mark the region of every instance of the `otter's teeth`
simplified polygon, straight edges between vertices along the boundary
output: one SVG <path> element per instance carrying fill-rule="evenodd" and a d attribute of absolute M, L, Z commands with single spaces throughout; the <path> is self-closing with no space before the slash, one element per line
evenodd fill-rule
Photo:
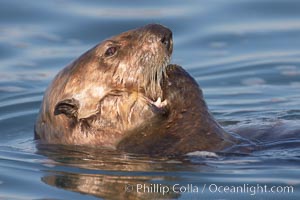
<path fill-rule="evenodd" d="M 156 102 L 157 104 L 161 104 L 161 98 L 159 97 Z"/>
<path fill-rule="evenodd" d="M 153 103 L 156 107 L 161 108 L 167 105 L 167 100 L 161 101 L 161 98 L 160 97 L 154 102 Z"/>

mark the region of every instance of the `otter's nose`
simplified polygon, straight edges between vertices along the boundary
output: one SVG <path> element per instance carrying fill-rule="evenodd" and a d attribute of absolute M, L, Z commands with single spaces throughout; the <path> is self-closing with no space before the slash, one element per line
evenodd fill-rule
<path fill-rule="evenodd" d="M 172 53 L 173 48 L 172 35 L 172 31 L 166 27 L 158 24 L 150 24 L 145 27 L 150 30 L 152 33 L 158 37 L 160 42 L 164 45 L 170 54 Z"/>
<path fill-rule="evenodd" d="M 170 30 L 169 32 L 165 32 L 165 33 L 162 37 L 160 41 L 161 41 L 161 43 L 165 45 L 166 49 L 170 52 L 168 53 L 172 53 L 172 48 L 173 50 L 172 45 L 172 33 Z"/>

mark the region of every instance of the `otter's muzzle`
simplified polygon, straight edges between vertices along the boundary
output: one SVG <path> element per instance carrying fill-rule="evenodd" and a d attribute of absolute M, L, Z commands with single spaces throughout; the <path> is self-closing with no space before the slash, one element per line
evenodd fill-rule
<path fill-rule="evenodd" d="M 165 47 L 169 54 L 170 55 L 172 54 L 173 48 L 172 31 L 166 27 L 158 24 L 150 24 L 145 27 L 148 30 L 150 30 L 150 32 L 158 37 L 160 41 Z"/>

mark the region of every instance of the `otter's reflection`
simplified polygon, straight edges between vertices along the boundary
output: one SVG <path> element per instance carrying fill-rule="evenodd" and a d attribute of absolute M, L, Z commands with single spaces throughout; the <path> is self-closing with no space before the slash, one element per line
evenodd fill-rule
<path fill-rule="evenodd" d="M 128 177 L 117 176 L 103 175 L 91 175 L 83 174 L 63 173 L 59 175 L 54 175 L 43 177 L 42 181 L 50 185 L 60 188 L 73 191 L 96 196 L 106 199 L 160 199 L 164 198 L 168 199 L 172 198 L 173 199 L 179 197 L 179 194 L 173 192 L 169 192 L 163 193 L 163 191 L 158 189 L 153 189 L 154 187 L 150 183 L 146 183 L 152 178 L 146 177 L 139 177 L 137 178 L 128 176 Z M 151 188 L 144 190 L 137 190 L 136 186 L 140 184 L 145 184 L 145 186 Z M 164 186 L 160 184 L 161 189 Z"/>
<path fill-rule="evenodd" d="M 189 164 L 179 165 L 183 161 L 176 161 L 165 158 L 157 158 L 141 156 L 137 156 L 104 149 L 97 149 L 74 146 L 48 145 L 38 145 L 38 153 L 46 156 L 56 164 L 52 171 L 48 171 L 42 180 L 46 184 L 67 190 L 95 196 L 107 199 L 174 199 L 180 197 L 180 193 L 172 191 L 172 185 L 164 184 L 168 182 L 176 183 L 180 181 L 176 175 L 176 171 L 191 170 Z M 166 177 L 166 170 L 170 175 Z"/>

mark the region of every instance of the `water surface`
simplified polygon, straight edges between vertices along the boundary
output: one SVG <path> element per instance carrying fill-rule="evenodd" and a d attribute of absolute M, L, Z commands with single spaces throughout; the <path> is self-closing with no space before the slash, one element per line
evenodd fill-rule
<path fill-rule="evenodd" d="M 33 1 L 1 0 L 0 5 L 0 131 L 0 199 L 140 199 L 169 198 L 177 199 L 300 199 L 300 143 L 299 139 L 300 131 L 300 12 L 300 2 L 272 0 L 192 1 L 167 0 L 162 2 L 140 1 L 70 1 L 64 0 L 42 1 Z M 179 158 L 151 157 L 123 153 L 106 150 L 79 147 L 53 146 L 37 147 L 33 137 L 33 126 L 45 89 L 57 72 L 81 54 L 105 38 L 148 23 L 161 23 L 172 29 L 174 38 L 174 51 L 172 62 L 182 65 L 195 78 L 202 88 L 208 105 L 216 118 L 228 130 L 242 129 L 249 134 L 255 134 L 267 130 L 267 134 L 261 141 L 261 150 L 250 153 L 196 153 Z M 248 190 L 243 192 L 225 192 L 224 186 L 232 188 L 242 187 Z M 180 187 L 163 195 L 162 188 L 172 190 L 175 184 Z M 266 185 L 268 192 L 261 192 L 253 189 Z M 284 186 L 293 186 L 293 192 L 284 191 Z M 271 186 L 275 186 L 280 191 L 270 192 Z M 140 185 L 150 191 L 136 190 Z M 215 186 L 222 186 L 220 191 L 215 191 Z M 155 186 L 161 190 L 156 193 Z"/>

